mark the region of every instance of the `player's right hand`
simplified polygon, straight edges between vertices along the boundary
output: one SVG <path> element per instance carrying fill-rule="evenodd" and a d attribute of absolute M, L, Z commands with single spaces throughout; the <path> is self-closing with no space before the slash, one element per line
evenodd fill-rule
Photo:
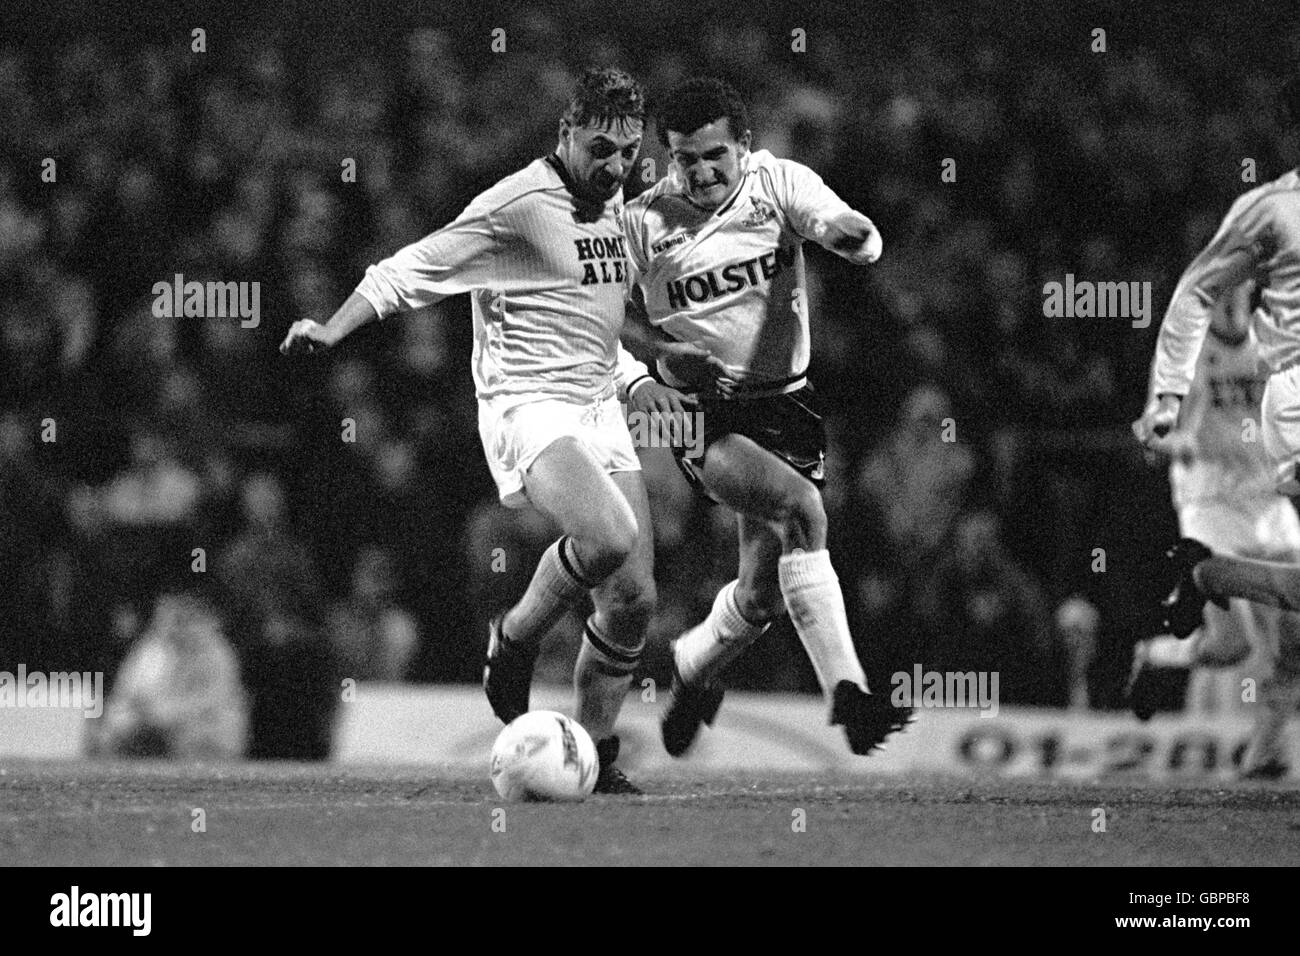
<path fill-rule="evenodd" d="M 1142 416 L 1132 424 L 1132 430 L 1136 438 L 1151 450 L 1176 427 L 1181 401 L 1181 397 L 1171 394 L 1165 394 L 1149 403 Z"/>
<path fill-rule="evenodd" d="M 285 355 L 310 353 L 327 349 L 335 343 L 333 337 L 324 326 L 310 320 L 299 320 L 292 325 L 285 339 L 280 346 L 280 352 Z"/>
<path fill-rule="evenodd" d="M 644 414 L 657 413 L 668 416 L 685 416 L 698 403 L 695 399 L 668 386 L 650 381 L 636 388 L 629 397 L 628 404 L 630 409 Z"/>
<path fill-rule="evenodd" d="M 657 345 L 657 356 L 674 379 L 698 387 L 713 385 L 723 386 L 729 381 L 726 377 L 726 367 L 723 362 L 703 349 L 689 343 L 679 342 L 662 342 Z"/>

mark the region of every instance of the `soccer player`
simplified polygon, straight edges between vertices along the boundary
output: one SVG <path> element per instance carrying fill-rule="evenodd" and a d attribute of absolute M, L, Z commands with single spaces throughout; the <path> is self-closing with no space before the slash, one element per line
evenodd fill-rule
<path fill-rule="evenodd" d="M 1151 447 L 1176 427 L 1182 400 L 1191 387 L 1214 304 L 1250 278 L 1262 288 L 1262 311 L 1257 326 L 1260 360 L 1268 374 L 1262 398 L 1261 437 L 1278 494 L 1300 495 L 1300 278 L 1300 170 L 1293 169 L 1277 179 L 1248 192 L 1234 202 L 1215 236 L 1181 276 L 1159 331 L 1150 393 L 1152 398 L 1134 428 L 1138 438 Z M 1168 554 L 1172 590 L 1165 604 L 1164 625 L 1177 636 L 1186 636 L 1201 624 L 1207 598 L 1224 608 L 1233 596 L 1291 610 L 1300 610 L 1300 567 L 1213 553 L 1200 542 L 1184 538 Z M 1300 81 L 1297 77 L 1284 86 L 1279 103 L 1279 114 L 1293 132 L 1300 132 Z"/>
<path fill-rule="evenodd" d="M 1190 390 L 1181 403 L 1179 427 L 1153 445 L 1170 456 L 1170 480 L 1181 533 L 1220 551 L 1242 556 L 1287 561 L 1300 561 L 1300 517 L 1289 501 L 1275 493 L 1271 471 L 1258 439 L 1260 394 L 1264 385 L 1257 369 L 1258 348 L 1251 322 L 1251 282 L 1215 303 Z M 1160 669 L 1193 667 L 1188 696 L 1190 707 L 1222 674 L 1230 677 L 1231 694 L 1239 693 L 1234 670 L 1253 653 L 1260 674 L 1259 705 L 1242 769 L 1243 776 L 1267 778 L 1286 774 L 1282 734 L 1300 688 L 1300 615 L 1235 599 L 1225 610 L 1217 606 L 1204 608 L 1205 622 L 1187 642 L 1167 634 L 1144 641 L 1137 647 L 1129 697 L 1135 713 L 1145 721 L 1155 712 Z"/>
<path fill-rule="evenodd" d="M 672 159 L 668 176 L 628 203 L 623 224 L 649 324 L 674 345 L 657 358 L 665 382 L 698 398 L 704 428 L 702 460 L 677 456 L 685 473 L 713 498 L 739 514 L 740 576 L 721 589 L 706 620 L 672 643 L 674 674 L 661 725 L 665 747 L 674 757 L 687 751 L 703 723 L 711 724 L 723 698 L 718 674 L 786 610 L 811 659 L 828 703 L 830 724 L 844 726 L 853 753 L 867 753 L 908 720 L 908 712 L 892 708 L 887 695 L 871 694 L 848 629 L 843 595 L 826 546 L 826 519 L 821 497 L 825 435 L 806 376 L 810 353 L 802 245 L 809 238 L 858 265 L 874 262 L 882 252 L 881 236 L 867 216 L 853 210 L 809 168 L 752 148 L 747 110 L 738 92 L 720 80 L 695 78 L 668 95 L 657 118 L 657 135 Z M 695 350 L 701 362 L 682 355 L 682 344 Z"/>
<path fill-rule="evenodd" d="M 621 70 L 590 70 L 583 76 L 560 122 L 557 149 L 478 195 L 454 222 L 369 268 L 361 284 L 326 325 L 300 320 L 290 330 L 281 349 L 288 352 L 330 347 L 361 325 L 462 292 L 471 293 L 474 336 L 472 359 L 482 444 L 502 502 L 509 507 L 533 506 L 556 522 L 563 534 L 544 554 L 521 601 L 491 624 L 484 687 L 495 714 L 506 723 L 528 710 L 532 672 L 540 641 L 565 612 L 591 596 L 594 604 L 575 669 L 576 718 L 596 741 L 600 760 L 597 793 L 640 793 L 615 765 L 620 744 L 613 728 L 644 644 L 644 633 L 655 601 L 652 537 L 647 496 L 618 398 L 633 385 L 640 405 L 683 414 L 682 395 L 655 382 L 618 344 L 630 276 L 621 226 L 622 186 L 640 149 L 645 113 L 643 89 Z"/>

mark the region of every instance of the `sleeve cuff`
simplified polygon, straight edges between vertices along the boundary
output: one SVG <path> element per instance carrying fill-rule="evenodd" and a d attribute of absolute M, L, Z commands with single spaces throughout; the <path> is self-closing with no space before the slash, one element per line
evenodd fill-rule
<path fill-rule="evenodd" d="M 636 378 L 627 386 L 626 392 L 629 399 L 638 388 L 647 383 L 655 381 L 653 376 L 647 373 Z"/>

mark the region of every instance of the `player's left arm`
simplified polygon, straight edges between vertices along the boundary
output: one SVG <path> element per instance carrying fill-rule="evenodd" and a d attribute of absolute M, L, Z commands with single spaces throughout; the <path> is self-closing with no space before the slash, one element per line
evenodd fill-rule
<path fill-rule="evenodd" d="M 781 197 L 784 211 L 791 226 L 798 234 L 819 244 L 854 264 L 863 265 L 877 262 L 883 251 L 883 240 L 879 230 L 869 217 L 851 207 L 828 186 L 816 172 L 796 162 L 786 160 L 779 163 L 776 186 Z"/>
<path fill-rule="evenodd" d="M 1263 217 L 1264 209 L 1255 208 L 1242 215 L 1229 215 L 1211 242 L 1191 263 L 1180 279 L 1161 324 L 1149 385 L 1148 402 L 1143 414 L 1133 425 L 1134 435 L 1148 447 L 1153 447 L 1175 427 L 1182 400 L 1190 390 L 1198 357 L 1211 321 L 1211 313 L 1217 302 L 1251 277 L 1260 259 L 1260 236 L 1266 221 Z"/>

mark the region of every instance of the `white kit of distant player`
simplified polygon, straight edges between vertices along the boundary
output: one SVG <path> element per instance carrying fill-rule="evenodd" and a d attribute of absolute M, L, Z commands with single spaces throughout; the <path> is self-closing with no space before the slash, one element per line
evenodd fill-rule
<path fill-rule="evenodd" d="M 1217 552 L 1274 561 L 1300 561 L 1300 518 L 1291 502 L 1275 493 L 1273 472 L 1260 439 L 1259 409 L 1263 386 L 1255 328 L 1250 318 L 1250 283 L 1216 302 L 1209 331 L 1201 350 L 1191 388 L 1181 405 L 1179 429 L 1170 435 L 1170 481 L 1181 534 L 1201 541 Z M 1234 599 L 1226 611 L 1212 604 L 1205 608 L 1205 625 L 1186 643 L 1170 638 L 1153 639 L 1144 650 L 1153 664 L 1194 665 L 1188 692 L 1188 708 L 1192 713 L 1241 709 L 1242 680 L 1248 677 L 1259 683 L 1255 730 L 1242 770 L 1247 772 L 1281 758 L 1281 739 L 1289 709 L 1287 701 L 1295 681 L 1287 669 L 1300 661 L 1300 616 L 1275 608 Z"/>

